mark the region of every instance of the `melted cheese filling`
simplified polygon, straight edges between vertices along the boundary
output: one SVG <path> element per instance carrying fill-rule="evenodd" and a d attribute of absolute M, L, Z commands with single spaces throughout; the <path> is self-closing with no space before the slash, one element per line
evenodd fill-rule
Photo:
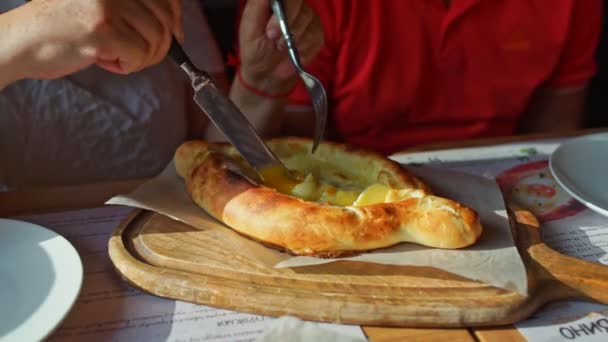
<path fill-rule="evenodd" d="M 407 189 L 394 189 L 384 184 L 379 183 L 375 183 L 368 186 L 354 186 L 344 187 L 336 186 L 322 179 L 318 179 L 311 173 L 305 175 L 299 172 L 285 169 L 280 166 L 272 166 L 259 171 L 262 177 L 266 186 L 273 188 L 284 194 L 291 195 L 304 200 L 326 203 L 339 206 L 360 206 L 399 201 L 407 197 L 417 197 L 423 195 L 419 191 Z"/>

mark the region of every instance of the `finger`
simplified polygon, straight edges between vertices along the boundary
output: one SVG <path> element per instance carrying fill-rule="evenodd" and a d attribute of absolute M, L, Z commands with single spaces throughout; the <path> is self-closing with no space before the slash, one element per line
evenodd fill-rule
<path fill-rule="evenodd" d="M 296 39 L 296 43 L 298 46 L 302 63 L 305 65 L 312 61 L 318 54 L 322 48 L 324 44 L 324 34 L 322 28 L 320 24 L 317 20 L 312 20 L 309 24 L 304 33 L 302 37 Z"/>
<path fill-rule="evenodd" d="M 144 43 L 140 45 L 140 51 L 139 49 L 138 63 L 133 63 L 134 67 L 128 68 L 129 72 L 135 72 L 140 70 L 147 66 L 152 57 L 153 49 L 153 45 L 134 27 L 130 21 L 123 21 L 124 26 L 123 31 L 128 31 L 131 33 L 133 41 L 136 36 L 139 36 L 139 41 Z M 122 58 L 118 60 L 122 62 Z"/>
<path fill-rule="evenodd" d="M 285 1 L 284 4 L 284 10 L 286 13 L 287 21 L 289 26 L 293 25 L 301 12 L 302 12 L 304 6 L 303 1 L 304 0 L 292 0 L 290 1 Z"/>
<path fill-rule="evenodd" d="M 277 42 L 280 38 L 281 40 L 282 35 L 278 21 L 276 15 L 272 15 L 270 19 L 268 20 L 265 31 L 266 33 L 266 37 L 271 40 Z"/>
<path fill-rule="evenodd" d="M 139 0 L 142 6 L 143 6 L 154 15 L 161 25 L 161 31 L 157 41 L 155 41 L 154 50 L 151 59 L 151 63 L 155 64 L 161 61 L 165 56 L 170 45 L 171 40 L 174 29 L 174 17 L 173 10 L 170 3 L 165 0 Z M 183 39 L 175 35 L 178 40 Z"/>
<path fill-rule="evenodd" d="M 161 62 L 167 55 L 170 48 L 173 36 L 172 32 L 168 30 L 166 30 L 160 42 L 159 47 L 159 48 L 156 55 L 152 60 L 152 64 L 156 64 Z M 175 38 L 179 40 L 180 38 Z M 183 36 L 181 39 L 182 39 L 183 42 Z"/>
<path fill-rule="evenodd" d="M 99 36 L 97 46 L 101 46 L 100 53 L 98 57 L 98 65 L 106 70 L 123 74 L 131 73 L 142 69 L 148 56 L 148 44 L 139 33 L 132 28 L 125 20 L 119 20 L 113 26 L 113 30 Z M 111 66 L 114 62 L 114 68 Z"/>
<path fill-rule="evenodd" d="M 158 53 L 160 47 L 160 43 L 165 29 L 162 21 L 162 17 L 158 17 L 149 7 L 143 3 L 147 1 L 135 0 L 128 1 L 124 1 L 122 6 L 127 6 L 123 12 L 123 18 L 126 24 L 130 26 L 135 31 L 146 41 L 148 47 L 147 56 L 144 62 L 146 65 L 152 63 Z M 155 0 L 148 0 L 150 4 L 156 2 Z"/>
<path fill-rule="evenodd" d="M 110 72 L 118 74 L 128 74 L 121 68 L 119 60 L 103 60 L 99 59 L 95 64 L 102 69 L 103 69 Z"/>
<path fill-rule="evenodd" d="M 309 22 L 314 16 L 314 14 L 310 8 L 304 5 L 303 0 L 294 0 L 289 2 L 289 5 L 285 4 L 284 7 L 285 15 L 287 18 L 287 24 L 289 32 L 295 37 L 296 33 L 302 34 Z M 266 31 L 268 38 L 275 41 L 275 46 L 277 50 L 282 51 L 286 50 L 286 44 L 277 19 L 274 15 L 268 23 Z"/>
<path fill-rule="evenodd" d="M 302 11 L 295 20 L 291 28 L 291 32 L 295 41 L 301 40 L 303 36 L 311 31 L 313 22 L 316 18 L 316 14 L 310 9 Z"/>
<path fill-rule="evenodd" d="M 183 26 L 183 17 L 181 0 L 169 0 L 169 4 L 171 8 L 173 15 L 173 23 L 172 30 L 173 34 L 180 43 L 183 44 L 185 40 L 185 36 Z M 168 0 L 160 0 L 164 2 Z M 185 0 L 188 1 L 193 1 L 191 0 Z"/>
<path fill-rule="evenodd" d="M 310 43 L 304 45 L 310 45 L 303 47 L 304 54 L 303 52 L 300 56 L 301 63 L 305 66 L 306 66 L 316 58 L 322 48 L 322 45 Z"/>
<path fill-rule="evenodd" d="M 287 44 L 283 36 L 279 40 L 275 41 L 275 47 L 277 51 L 283 52 L 287 50 Z"/>
<path fill-rule="evenodd" d="M 306 9 L 303 4 L 303 0 L 293 0 L 288 2 L 284 2 L 283 8 L 289 29 L 289 31 L 293 32 L 293 26 L 296 22 L 301 12 Z M 276 41 L 278 41 L 282 36 L 278 19 L 275 13 L 267 23 L 266 30 L 266 34 L 267 38 Z"/>
<path fill-rule="evenodd" d="M 245 41 L 251 41 L 265 36 L 265 33 L 268 21 L 270 17 L 269 2 L 268 0 L 247 0 L 242 15 L 239 31 L 240 37 Z"/>

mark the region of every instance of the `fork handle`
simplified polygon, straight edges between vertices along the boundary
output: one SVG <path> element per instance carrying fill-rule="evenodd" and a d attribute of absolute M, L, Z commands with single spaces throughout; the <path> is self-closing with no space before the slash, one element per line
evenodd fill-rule
<path fill-rule="evenodd" d="M 293 36 L 290 31 L 288 26 L 288 22 L 285 13 L 284 6 L 284 2 L 281 0 L 271 0 L 271 6 L 273 11 L 277 17 L 282 34 L 285 41 L 291 59 L 294 65 L 298 70 L 298 71 L 302 70 L 302 66 L 300 60 L 298 51 L 293 40 Z"/>

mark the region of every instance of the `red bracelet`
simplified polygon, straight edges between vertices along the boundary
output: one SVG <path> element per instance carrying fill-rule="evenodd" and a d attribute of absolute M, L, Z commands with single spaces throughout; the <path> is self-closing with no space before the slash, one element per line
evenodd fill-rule
<path fill-rule="evenodd" d="M 293 89 L 287 92 L 278 94 L 271 94 L 256 88 L 248 84 L 243 78 L 240 69 L 238 69 L 236 73 L 237 73 L 237 78 L 241 85 L 249 91 L 261 97 L 275 99 L 288 97 L 293 91 Z"/>

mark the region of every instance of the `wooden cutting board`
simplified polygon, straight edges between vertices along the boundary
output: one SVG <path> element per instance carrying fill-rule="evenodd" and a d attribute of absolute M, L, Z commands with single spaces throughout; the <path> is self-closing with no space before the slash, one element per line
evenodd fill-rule
<path fill-rule="evenodd" d="M 109 243 L 109 255 L 118 273 L 130 284 L 154 295 L 238 311 L 270 316 L 291 315 L 307 320 L 367 325 L 414 327 L 467 327 L 508 324 L 527 318 L 544 303 L 565 298 L 580 298 L 608 303 L 608 267 L 562 255 L 541 242 L 538 222 L 528 211 L 512 210 L 514 236 L 528 272 L 529 284 L 529 296 L 524 296 L 432 268 L 384 265 L 341 261 L 318 266 L 278 269 L 271 268 L 240 253 L 238 246 L 216 236 L 153 212 L 136 210 L 115 232 Z"/>

